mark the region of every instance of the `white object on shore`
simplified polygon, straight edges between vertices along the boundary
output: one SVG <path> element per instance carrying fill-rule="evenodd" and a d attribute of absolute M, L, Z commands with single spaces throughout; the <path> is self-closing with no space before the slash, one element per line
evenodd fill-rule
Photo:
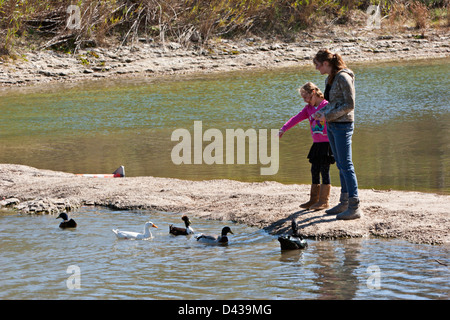
<path fill-rule="evenodd" d="M 110 178 L 125 177 L 125 171 L 124 166 L 120 166 L 119 168 L 115 170 L 112 174 L 76 174 L 79 176 L 97 178 Z"/>

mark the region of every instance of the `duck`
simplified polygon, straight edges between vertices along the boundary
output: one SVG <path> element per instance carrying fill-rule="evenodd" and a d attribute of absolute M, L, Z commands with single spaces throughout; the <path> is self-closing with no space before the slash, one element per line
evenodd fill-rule
<path fill-rule="evenodd" d="M 179 235 L 190 235 L 194 234 L 194 230 L 190 226 L 191 223 L 189 219 L 186 215 L 184 215 L 180 218 L 184 221 L 185 225 L 185 228 L 179 227 L 174 227 L 173 224 L 169 225 L 169 233 L 176 236 Z"/>
<path fill-rule="evenodd" d="M 292 229 L 292 235 L 280 236 L 278 238 L 279 243 L 280 241 L 281 250 L 290 250 L 303 249 L 307 247 L 308 246 L 307 242 L 303 238 L 298 232 L 298 228 L 295 219 L 292 219 L 291 225 Z"/>
<path fill-rule="evenodd" d="M 63 212 L 64 213 L 60 213 L 59 216 L 55 219 L 62 218 L 63 220 L 64 221 L 60 223 L 59 227 L 64 229 L 67 228 L 75 228 L 77 227 L 77 223 L 72 219 L 69 220 L 67 213 Z"/>
<path fill-rule="evenodd" d="M 203 234 L 202 234 L 195 236 L 196 240 L 203 243 L 207 244 L 222 245 L 227 245 L 228 243 L 228 239 L 227 234 L 229 233 L 234 234 L 228 226 L 225 226 L 222 230 L 220 236 L 207 235 Z"/>
<path fill-rule="evenodd" d="M 142 233 L 127 231 L 121 231 L 118 229 L 112 229 L 112 231 L 116 236 L 118 239 L 139 240 L 143 240 L 148 239 L 153 237 L 151 232 L 150 231 L 150 227 L 158 228 L 155 224 L 150 221 L 149 221 L 145 223 L 144 228 L 144 232 Z"/>

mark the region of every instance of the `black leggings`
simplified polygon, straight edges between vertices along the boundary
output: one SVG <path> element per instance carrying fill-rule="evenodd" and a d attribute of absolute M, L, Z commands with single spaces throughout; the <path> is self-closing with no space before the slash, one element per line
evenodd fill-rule
<path fill-rule="evenodd" d="M 311 168 L 312 180 L 312 184 L 320 184 L 320 174 L 322 177 L 322 184 L 330 184 L 330 175 L 329 173 L 330 165 L 328 164 L 312 163 Z"/>

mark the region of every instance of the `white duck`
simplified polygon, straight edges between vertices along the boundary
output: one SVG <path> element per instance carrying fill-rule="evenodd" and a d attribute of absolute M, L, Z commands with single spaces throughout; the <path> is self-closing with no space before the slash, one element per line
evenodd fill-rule
<path fill-rule="evenodd" d="M 141 240 L 148 239 L 153 237 L 150 231 L 150 227 L 158 228 L 157 226 L 150 221 L 148 221 L 147 223 L 146 221 L 144 228 L 144 232 L 142 233 L 126 231 L 121 231 L 118 229 L 112 229 L 113 233 L 117 236 L 118 239 Z"/>

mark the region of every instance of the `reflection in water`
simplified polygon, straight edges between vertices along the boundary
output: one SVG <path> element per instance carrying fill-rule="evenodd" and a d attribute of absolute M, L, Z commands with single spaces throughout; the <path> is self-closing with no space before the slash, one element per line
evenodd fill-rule
<path fill-rule="evenodd" d="M 25 164 L 36 167 L 78 173 L 108 173 L 121 165 L 125 165 L 128 176 L 148 175 L 189 179 L 207 179 L 226 178 L 247 181 L 275 180 L 284 183 L 310 183 L 309 163 L 306 158 L 311 142 L 308 126 L 303 122 L 280 139 L 280 169 L 275 176 L 260 176 L 261 164 L 246 165 L 174 165 L 171 159 L 171 150 L 178 142 L 171 142 L 171 133 L 178 128 L 184 128 L 193 133 L 194 120 L 203 121 L 203 131 L 213 127 L 224 133 L 226 129 L 277 129 L 290 117 L 298 112 L 304 105 L 296 90 L 303 82 L 312 81 L 322 86 L 324 78 L 310 67 L 270 72 L 251 72 L 197 77 L 181 80 L 147 79 L 124 81 L 117 83 L 111 81 L 65 85 L 55 85 L 50 88 L 7 89 L 2 92 L 0 126 L 0 162 Z M 353 142 L 353 158 L 361 188 L 420 190 L 449 193 L 450 131 L 449 83 L 450 65 L 447 59 L 432 61 L 351 66 L 357 75 L 357 105 L 355 131 Z M 338 170 L 333 166 L 331 170 L 332 184 L 339 185 Z"/>
<path fill-rule="evenodd" d="M 315 265 L 312 269 L 317 277 L 313 280 L 318 288 L 318 299 L 352 299 L 356 298 L 356 293 L 360 284 L 360 280 L 356 277 L 355 272 L 359 267 L 359 254 L 360 246 L 355 244 L 339 245 L 329 241 L 317 243 L 314 252 L 317 256 L 317 261 Z"/>

